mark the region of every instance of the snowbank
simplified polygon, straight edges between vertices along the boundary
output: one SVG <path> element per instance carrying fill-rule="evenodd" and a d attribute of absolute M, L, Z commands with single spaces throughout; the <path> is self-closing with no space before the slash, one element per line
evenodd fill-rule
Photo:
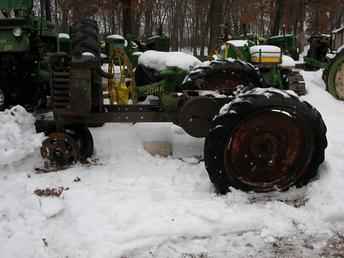
<path fill-rule="evenodd" d="M 160 71 L 164 70 L 168 67 L 177 67 L 184 70 L 189 71 L 194 67 L 203 63 L 200 60 L 193 56 L 182 52 L 162 52 L 151 50 L 145 52 L 140 56 L 138 60 L 139 64 L 143 65 L 150 68 Z"/>
<path fill-rule="evenodd" d="M 282 63 L 280 65 L 281 67 L 286 68 L 294 68 L 296 64 L 295 60 L 291 57 L 286 55 L 282 55 Z"/>
<path fill-rule="evenodd" d="M 36 134 L 34 124 L 34 119 L 32 115 L 26 112 L 24 108 L 20 106 L 16 106 L 9 110 L 0 113 L 0 166 L 13 163 L 20 160 L 24 158 L 28 155 L 34 152 L 40 146 L 43 139 L 43 134 Z"/>

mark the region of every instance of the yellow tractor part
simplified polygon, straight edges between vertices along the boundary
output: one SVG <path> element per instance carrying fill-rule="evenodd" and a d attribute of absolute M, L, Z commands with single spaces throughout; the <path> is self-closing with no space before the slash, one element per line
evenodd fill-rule
<path fill-rule="evenodd" d="M 108 73 L 114 74 L 113 78 L 108 80 L 108 96 L 110 100 L 110 104 L 127 105 L 130 98 L 134 104 L 137 102 L 136 89 L 133 68 L 131 63 L 124 49 L 122 48 L 114 48 L 111 56 L 110 61 L 108 68 Z"/>

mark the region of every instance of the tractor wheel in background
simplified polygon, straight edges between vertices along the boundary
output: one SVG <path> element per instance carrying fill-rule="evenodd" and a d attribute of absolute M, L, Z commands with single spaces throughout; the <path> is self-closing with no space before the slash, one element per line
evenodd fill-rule
<path fill-rule="evenodd" d="M 319 112 L 306 102 L 300 101 L 297 97 L 286 92 L 274 89 L 255 89 L 241 94 L 221 110 L 221 114 L 214 119 L 208 136 L 206 140 L 204 149 L 205 165 L 210 178 L 218 193 L 224 194 L 232 187 L 247 191 L 264 192 L 277 191 L 283 191 L 293 186 L 301 186 L 306 184 L 317 175 L 318 166 L 324 161 L 324 151 L 327 146 L 326 127 Z"/>
<path fill-rule="evenodd" d="M 231 61 L 227 60 L 215 60 L 206 66 L 200 66 L 193 69 L 185 79 L 183 84 L 179 87 L 183 90 L 216 90 L 227 95 L 232 95 L 243 89 L 251 89 L 257 87 L 265 87 L 263 79 L 258 70 L 251 65 L 242 61 L 235 60 Z"/>
<path fill-rule="evenodd" d="M 344 52 L 342 51 L 337 55 L 328 67 L 328 68 L 324 70 L 323 77 L 325 81 L 327 86 L 327 90 L 334 96 L 339 99 L 344 100 Z"/>
<path fill-rule="evenodd" d="M 293 90 L 298 96 L 301 96 L 306 95 L 307 92 L 305 82 L 303 76 L 297 71 L 291 71 L 288 76 L 289 86 L 289 90 Z"/>

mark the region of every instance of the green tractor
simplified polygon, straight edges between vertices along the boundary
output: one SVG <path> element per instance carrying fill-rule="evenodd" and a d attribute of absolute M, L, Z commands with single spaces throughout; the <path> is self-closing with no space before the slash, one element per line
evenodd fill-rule
<path fill-rule="evenodd" d="M 331 59 L 326 67 L 323 72 L 323 79 L 325 82 L 327 91 L 336 98 L 342 100 L 344 100 L 344 51 L 342 50 L 337 53 L 333 59 Z"/>
<path fill-rule="evenodd" d="M 50 53 L 55 53 L 59 51 L 69 51 L 70 47 L 69 35 L 57 33 L 54 26 L 50 22 L 50 17 L 49 0 L 41 1 L 41 12 L 40 16 L 33 16 L 33 0 L 0 0 L 0 105 L 0 110 L 19 104 L 24 106 L 31 110 L 37 107 L 46 105 L 47 99 L 47 95 L 49 95 L 49 70 L 47 58 Z"/>
<path fill-rule="evenodd" d="M 273 36 L 266 40 L 265 44 L 270 45 L 277 46 L 281 48 L 283 54 L 290 56 L 295 60 L 299 60 L 299 55 L 300 55 L 298 46 L 297 45 L 297 39 L 295 35 L 293 34 L 285 34 L 281 35 Z"/>
<path fill-rule="evenodd" d="M 100 50 L 96 49 L 96 36 L 98 32 L 96 21 L 84 20 L 76 26 L 72 35 L 73 48 L 71 54 L 60 52 L 50 55 L 49 62 L 51 69 L 51 84 L 53 116 L 39 116 L 36 125 L 38 130 L 45 132 L 47 136 L 42 145 L 41 154 L 48 164 L 55 166 L 59 169 L 70 166 L 79 161 L 86 163 L 93 153 L 94 147 L 92 135 L 88 128 L 89 124 L 110 122 L 125 123 L 154 122 L 171 122 L 181 127 L 192 137 L 205 138 L 204 153 L 204 163 L 210 179 L 218 193 L 226 193 L 233 187 L 247 191 L 265 192 L 286 190 L 293 186 L 303 186 L 316 176 L 319 165 L 324 161 L 324 155 L 327 144 L 326 135 L 326 127 L 319 112 L 306 102 L 299 99 L 295 94 L 273 88 L 265 88 L 259 70 L 252 65 L 238 59 L 219 59 L 206 63 L 202 63 L 193 57 L 186 58 L 185 54 L 148 51 L 139 57 L 139 64 L 152 70 L 142 74 L 148 77 L 154 73 L 149 84 L 135 86 L 132 82 L 132 75 L 127 65 L 115 66 L 113 77 L 108 80 L 117 80 L 121 83 L 114 84 L 116 93 L 121 93 L 121 97 L 109 104 L 105 103 L 106 94 L 103 90 Z M 262 51 L 256 55 L 250 54 L 262 63 L 266 58 L 275 64 L 280 58 L 280 53 L 276 56 L 263 56 Z M 116 78 L 116 69 L 122 71 L 125 76 Z M 154 95 L 155 99 L 146 101 L 150 95 Z M 147 97 L 144 102 L 140 102 L 139 97 Z M 104 103 L 99 110 L 99 103 Z M 109 66 L 116 64 L 112 61 Z"/>
<path fill-rule="evenodd" d="M 316 70 L 323 69 L 323 79 L 326 84 L 327 91 L 337 99 L 344 100 L 344 52 L 342 47 L 343 43 L 343 39 L 344 29 L 340 28 L 341 29 L 334 30 L 331 35 L 318 33 L 311 36 L 309 40 L 310 48 L 308 52 L 306 57 L 304 57 L 305 68 L 309 70 Z"/>
<path fill-rule="evenodd" d="M 304 65 L 306 70 L 312 70 L 325 69 L 328 65 L 330 61 L 328 57 L 327 56 L 328 54 L 331 50 L 331 36 L 326 34 L 322 34 L 316 33 L 311 36 L 308 41 L 310 46 L 306 56 L 304 58 Z"/>
<path fill-rule="evenodd" d="M 218 59 L 227 59 L 229 58 L 241 60 L 252 64 L 259 69 L 260 73 L 262 76 L 263 84 L 267 87 L 272 87 L 285 90 L 294 90 L 298 95 L 302 95 L 306 94 L 305 84 L 302 75 L 294 69 L 295 63 L 291 57 L 284 55 L 282 49 L 276 46 L 270 45 L 255 45 L 251 40 L 230 40 L 222 45 L 218 55 L 214 57 Z"/>

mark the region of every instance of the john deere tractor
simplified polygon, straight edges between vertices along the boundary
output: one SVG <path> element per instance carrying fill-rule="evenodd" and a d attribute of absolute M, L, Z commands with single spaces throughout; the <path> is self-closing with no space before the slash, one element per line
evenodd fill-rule
<path fill-rule="evenodd" d="M 225 60 L 230 58 L 235 59 L 250 63 L 258 69 L 262 77 L 262 84 L 266 87 L 272 87 L 285 90 L 294 90 L 298 95 L 302 95 L 306 94 L 305 84 L 302 75 L 295 69 L 295 62 L 290 56 L 284 55 L 282 50 L 280 47 L 272 45 L 255 45 L 251 40 L 229 40 L 222 45 L 219 52 L 214 59 Z"/>
<path fill-rule="evenodd" d="M 205 138 L 204 153 L 204 163 L 210 179 L 218 193 L 226 193 L 233 187 L 248 191 L 266 192 L 286 190 L 292 186 L 303 186 L 316 176 L 319 165 L 324 161 L 324 155 L 327 144 L 326 135 L 326 127 L 318 111 L 305 101 L 301 101 L 295 94 L 273 88 L 265 88 L 259 69 L 250 64 L 238 59 L 221 59 L 206 63 L 199 62 L 190 72 L 167 66 L 158 71 L 161 79 L 153 78 L 154 82 L 136 87 L 133 72 L 123 50 L 121 55 L 114 50 L 110 53 L 108 88 L 102 86 L 103 73 L 98 40 L 97 22 L 87 19 L 75 25 L 72 35 L 72 55 L 61 52 L 50 55 L 51 79 L 50 84 L 52 95 L 53 116 L 40 116 L 36 124 L 38 130 L 45 132 L 47 136 L 42 145 L 41 152 L 48 165 L 54 166 L 59 169 L 70 166 L 79 161 L 88 163 L 88 158 L 92 156 L 94 148 L 92 135 L 88 128 L 90 123 L 118 122 L 132 123 L 145 122 L 172 122 L 184 129 L 188 134 L 194 137 Z M 150 52 L 140 57 L 139 64 L 157 71 L 156 64 L 161 64 L 162 59 L 168 56 L 166 52 Z M 268 61 L 274 65 L 280 57 L 280 53 L 269 56 L 262 55 L 261 51 L 255 54 L 251 53 L 252 58 L 256 58 L 257 62 Z M 183 64 L 188 64 L 184 55 L 174 54 L 167 64 L 178 59 Z M 148 97 L 154 95 L 154 101 L 139 102 L 139 97 Z M 110 103 L 103 102 L 110 96 Z"/>
<path fill-rule="evenodd" d="M 45 105 L 47 96 L 49 93 L 49 72 L 47 58 L 49 54 L 59 51 L 69 51 L 69 36 L 66 34 L 57 34 L 54 27 L 50 22 L 49 0 L 41 0 L 40 6 L 41 12 L 39 16 L 33 16 L 33 0 L 0 0 L 0 101 L 0 110 L 8 107 L 12 105 L 20 104 L 30 109 L 40 106 Z"/>

